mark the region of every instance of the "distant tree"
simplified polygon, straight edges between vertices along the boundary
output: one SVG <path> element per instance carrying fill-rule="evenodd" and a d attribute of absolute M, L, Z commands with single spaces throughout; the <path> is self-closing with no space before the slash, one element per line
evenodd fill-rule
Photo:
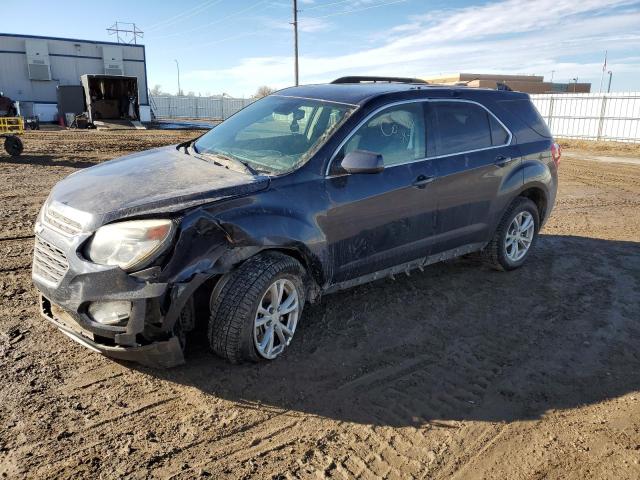
<path fill-rule="evenodd" d="M 261 98 L 271 94 L 277 91 L 273 88 L 265 85 L 259 87 L 256 92 L 253 96 L 255 98 Z"/>
<path fill-rule="evenodd" d="M 187 95 L 186 96 L 190 97 L 194 97 L 196 96 L 194 91 L 188 91 Z"/>
<path fill-rule="evenodd" d="M 161 95 L 163 94 L 161 85 L 157 84 L 151 89 L 150 93 L 153 95 L 157 95 L 155 96 Z"/>

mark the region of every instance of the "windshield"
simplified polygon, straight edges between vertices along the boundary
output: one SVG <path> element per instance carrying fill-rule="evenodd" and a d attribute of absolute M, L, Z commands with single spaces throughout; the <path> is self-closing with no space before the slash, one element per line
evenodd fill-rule
<path fill-rule="evenodd" d="M 248 106 L 211 130 L 194 143 L 196 153 L 216 155 L 242 161 L 257 171 L 279 174 L 293 170 L 306 162 L 348 116 L 354 110 L 353 106 L 307 99 L 273 96 L 268 96 Z"/>

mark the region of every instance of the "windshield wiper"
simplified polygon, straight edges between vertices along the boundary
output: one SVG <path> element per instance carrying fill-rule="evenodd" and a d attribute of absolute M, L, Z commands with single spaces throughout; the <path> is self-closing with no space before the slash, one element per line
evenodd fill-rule
<path fill-rule="evenodd" d="M 221 157 L 227 160 L 229 160 L 237 164 L 238 164 L 242 165 L 245 169 L 247 171 L 252 175 L 256 176 L 259 175 L 259 172 L 247 162 L 234 157 L 223 155 Z"/>
<path fill-rule="evenodd" d="M 197 139 L 193 139 L 181 143 L 176 146 L 176 150 L 184 149 L 184 153 L 185 153 L 190 156 L 190 148 L 195 154 L 199 153 L 195 145 Z"/>
<path fill-rule="evenodd" d="M 224 164 L 220 160 L 240 166 L 245 171 L 250 174 L 254 176 L 258 176 L 259 172 L 249 164 L 249 163 L 228 155 L 219 153 L 219 152 L 214 153 L 210 152 L 201 152 L 203 153 L 198 153 L 199 155 L 213 157 L 215 163 L 217 163 L 223 166 L 229 166 Z"/>

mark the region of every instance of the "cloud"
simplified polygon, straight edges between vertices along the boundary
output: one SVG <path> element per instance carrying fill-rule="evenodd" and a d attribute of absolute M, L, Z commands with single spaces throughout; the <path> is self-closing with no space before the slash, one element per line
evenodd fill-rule
<path fill-rule="evenodd" d="M 377 36 L 375 46 L 329 57 L 304 55 L 300 59 L 302 79 L 305 83 L 327 81 L 344 74 L 385 74 L 417 76 L 464 71 L 548 74 L 555 69 L 555 79 L 564 80 L 577 76 L 599 75 L 599 66 L 591 62 L 578 62 L 570 59 L 603 53 L 608 47 L 612 59 L 614 51 L 637 50 L 640 45 L 640 11 L 628 0 L 607 1 L 597 0 L 507 0 L 502 2 L 455 9 L 447 9 L 409 17 L 407 22 L 390 28 L 386 37 Z M 291 56 L 272 57 L 248 57 L 228 69 L 191 71 L 188 75 L 194 79 L 229 78 L 248 89 L 252 88 L 256 74 L 260 74 L 261 82 L 276 86 L 285 86 L 291 83 Z M 632 70 L 638 67 L 637 59 L 618 59 L 617 63 L 622 70 Z"/>

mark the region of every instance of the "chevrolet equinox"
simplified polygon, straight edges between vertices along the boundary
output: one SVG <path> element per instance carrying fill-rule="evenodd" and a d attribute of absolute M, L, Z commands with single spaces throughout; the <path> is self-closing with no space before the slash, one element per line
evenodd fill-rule
<path fill-rule="evenodd" d="M 376 77 L 345 77 L 328 84 L 287 88 L 255 102 L 193 141 L 133 154 L 74 173 L 55 185 L 37 217 L 32 277 L 40 295 L 41 314 L 70 337 L 89 348 L 115 358 L 164 367 L 182 363 L 186 337 L 203 313 L 211 351 L 232 362 L 274 360 L 292 343 L 304 306 L 325 294 L 474 252 L 494 268 L 507 271 L 523 266 L 555 202 L 560 149 L 526 93 L 434 85 L 412 79 Z"/>

